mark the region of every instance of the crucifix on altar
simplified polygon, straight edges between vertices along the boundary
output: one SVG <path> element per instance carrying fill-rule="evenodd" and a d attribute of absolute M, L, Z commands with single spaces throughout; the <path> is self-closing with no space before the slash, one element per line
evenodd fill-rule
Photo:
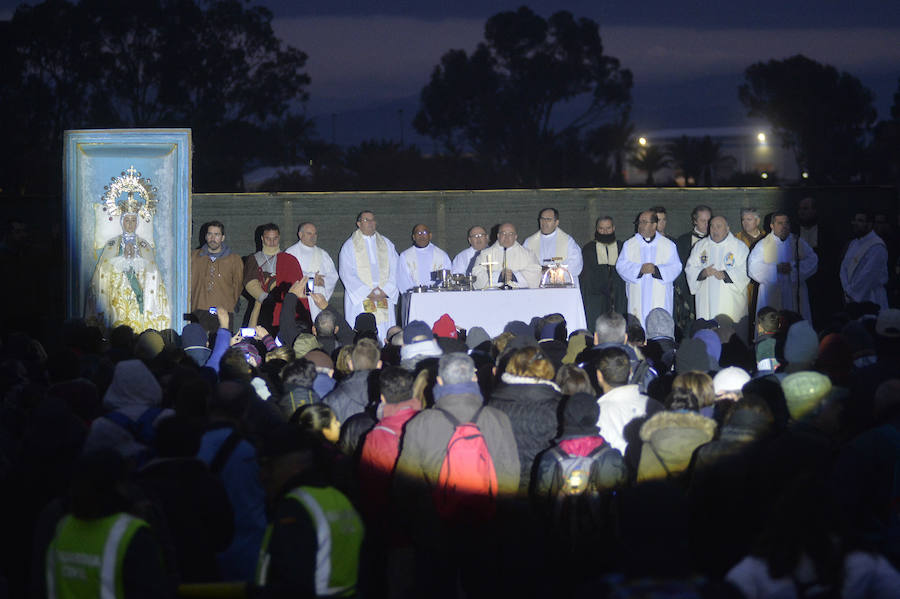
<path fill-rule="evenodd" d="M 493 267 L 499 264 L 498 262 L 492 261 L 489 256 L 486 261 L 480 263 L 480 265 L 486 267 L 488 274 L 488 285 L 484 288 L 487 289 L 494 288 L 493 271 Z"/>

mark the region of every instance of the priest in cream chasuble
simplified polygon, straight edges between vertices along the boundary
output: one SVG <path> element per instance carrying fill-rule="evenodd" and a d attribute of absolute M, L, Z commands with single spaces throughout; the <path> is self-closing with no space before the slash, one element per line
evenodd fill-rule
<path fill-rule="evenodd" d="M 747 297 L 746 290 L 749 279 L 746 266 L 749 250 L 744 242 L 738 239 L 729 231 L 727 221 L 724 217 L 718 216 L 710 220 L 708 236 L 698 241 L 693 247 L 684 269 L 690 291 L 695 297 L 697 318 L 712 319 L 721 314 L 729 316 L 734 322 L 738 322 L 747 315 Z"/>

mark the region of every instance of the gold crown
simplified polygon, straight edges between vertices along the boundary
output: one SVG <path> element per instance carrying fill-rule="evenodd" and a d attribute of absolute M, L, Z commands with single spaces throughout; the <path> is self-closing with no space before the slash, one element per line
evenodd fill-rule
<path fill-rule="evenodd" d="M 112 177 L 109 185 L 104 186 L 104 193 L 101 198 L 102 210 L 108 214 L 110 222 L 115 217 L 124 214 L 136 213 L 148 223 L 156 212 L 157 200 L 157 188 L 152 186 L 149 178 L 143 178 L 140 172 L 135 170 L 133 164 L 118 177 Z"/>

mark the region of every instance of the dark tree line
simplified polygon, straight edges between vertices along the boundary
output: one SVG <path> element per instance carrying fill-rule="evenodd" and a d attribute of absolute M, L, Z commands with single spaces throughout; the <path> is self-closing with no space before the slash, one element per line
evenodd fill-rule
<path fill-rule="evenodd" d="M 151 0 L 134 4 L 109 0 L 48 0 L 35 6 L 21 5 L 5 28 L 0 59 L 2 127 L 8 138 L 0 164 L 2 186 L 23 193 L 58 193 L 62 136 L 65 129 L 132 127 L 191 127 L 195 146 L 193 173 L 195 189 L 209 191 L 241 189 L 243 172 L 255 162 L 270 164 L 294 164 L 311 129 L 301 110 L 310 80 L 303 70 L 307 56 L 302 52 L 279 41 L 271 27 L 272 14 L 266 9 L 237 0 Z"/>

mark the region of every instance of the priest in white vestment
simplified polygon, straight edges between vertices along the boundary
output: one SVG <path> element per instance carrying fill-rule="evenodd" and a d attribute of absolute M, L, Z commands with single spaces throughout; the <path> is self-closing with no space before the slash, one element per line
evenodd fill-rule
<path fill-rule="evenodd" d="M 507 284 L 513 288 L 539 288 L 541 277 L 541 267 L 535 254 L 517 242 L 517 233 L 514 225 L 510 223 L 505 223 L 499 226 L 497 243 L 481 252 L 480 259 L 474 268 L 473 273 L 476 277 L 474 288 L 481 289 L 489 286 L 498 287 Z"/>
<path fill-rule="evenodd" d="M 471 275 L 475 266 L 479 260 L 481 252 L 488 247 L 489 237 L 485 229 L 481 226 L 475 225 L 468 230 L 467 237 L 470 246 L 455 256 L 451 264 L 451 273 L 458 274 Z"/>
<path fill-rule="evenodd" d="M 299 262 L 304 274 L 314 280 L 314 289 L 309 295 L 309 305 L 312 321 L 325 308 L 330 300 L 339 277 L 335 264 L 327 252 L 317 246 L 317 228 L 312 222 L 304 222 L 299 225 L 297 232 L 298 242 L 287 248 L 285 252 L 294 256 Z"/>
<path fill-rule="evenodd" d="M 729 230 L 727 219 L 718 215 L 709 222 L 709 235 L 694 244 L 684 269 L 690 292 L 695 296 L 696 318 L 712 319 L 721 314 L 727 315 L 736 323 L 747 316 L 748 307 L 746 289 L 750 279 L 747 273 L 747 261 L 749 250 L 745 243 L 734 236 Z"/>
<path fill-rule="evenodd" d="M 645 319 L 651 310 L 658 307 L 663 308 L 671 314 L 673 309 L 673 283 L 682 270 L 675 243 L 656 232 L 658 216 L 652 211 L 645 211 L 638 216 L 638 232 L 624 243 L 616 263 L 616 270 L 626 283 L 627 311 L 640 320 L 642 326 L 646 328 Z"/>
<path fill-rule="evenodd" d="M 430 286 L 434 284 L 431 277 L 431 273 L 438 270 L 450 270 L 451 262 L 447 253 L 431 243 L 432 234 L 427 226 L 423 224 L 417 224 L 414 228 L 412 234 L 413 246 L 403 251 L 399 257 L 397 280 L 397 286 L 401 294 L 402 293 L 418 285 Z"/>
<path fill-rule="evenodd" d="M 851 222 L 854 238 L 848 246 L 841 263 L 840 278 L 846 302 L 874 302 L 883 310 L 888 308 L 888 300 L 885 286 L 888 281 L 888 252 L 885 242 L 873 231 L 874 217 L 867 213 L 857 213 Z"/>
<path fill-rule="evenodd" d="M 816 272 L 818 265 L 818 257 L 807 242 L 790 233 L 790 223 L 788 215 L 782 212 L 775 212 L 772 217 L 771 226 L 772 232 L 755 245 L 748 259 L 748 275 L 760 284 L 757 302 L 757 312 L 767 306 L 780 310 L 788 310 L 800 313 L 804 319 L 811 320 L 811 315 L 806 280 Z M 795 253 L 799 248 L 799 268 Z M 797 301 L 799 294 L 799 306 Z"/>
<path fill-rule="evenodd" d="M 339 255 L 339 273 L 345 289 L 344 303 L 345 317 L 349 323 L 353 323 L 358 315 L 364 312 L 372 313 L 375 317 L 380 339 L 384 340 L 388 329 L 396 323 L 395 308 L 399 294 L 396 282 L 398 255 L 393 244 L 390 240 L 376 232 L 377 225 L 374 213 L 370 211 L 364 211 L 359 214 L 357 221 L 357 229 L 343 245 Z"/>
<path fill-rule="evenodd" d="M 539 230 L 526 239 L 523 246 L 530 250 L 537 256 L 542 268 L 546 268 L 554 258 L 561 258 L 568 271 L 571 275 L 575 286 L 579 284 L 578 280 L 583 268 L 583 260 L 579 246 L 570 236 L 558 227 L 559 219 L 558 211 L 554 208 L 545 208 L 539 215 Z"/>

